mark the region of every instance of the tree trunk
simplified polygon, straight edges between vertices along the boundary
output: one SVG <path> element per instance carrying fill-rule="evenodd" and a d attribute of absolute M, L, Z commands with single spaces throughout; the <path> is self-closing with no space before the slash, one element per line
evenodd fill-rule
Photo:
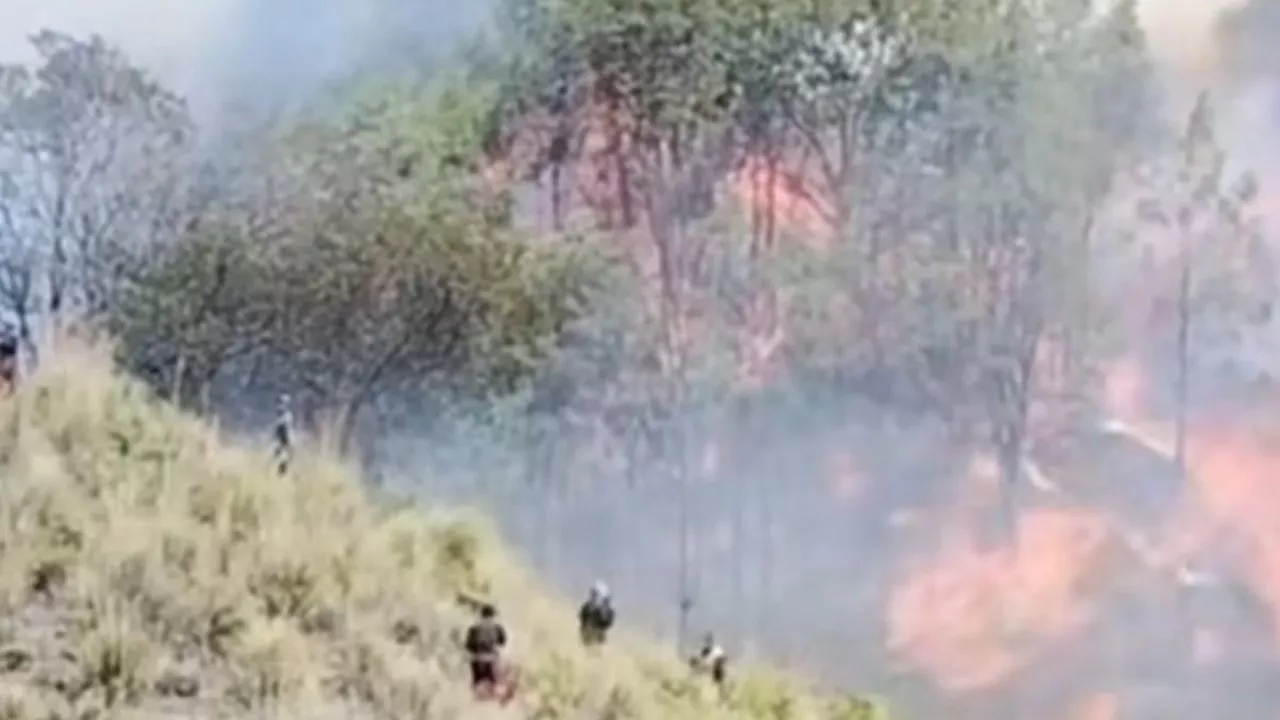
<path fill-rule="evenodd" d="M 213 385 L 217 372 L 210 372 L 202 382 L 199 389 L 198 406 L 200 413 L 207 416 L 211 414 L 213 410 L 212 401 L 212 393 Z"/>
<path fill-rule="evenodd" d="M 15 301 L 13 309 L 17 321 L 19 340 L 26 347 L 29 361 L 33 369 L 39 362 L 39 349 L 35 340 L 32 329 L 30 315 L 31 310 L 28 304 L 29 297 L 25 296 Z"/>
<path fill-rule="evenodd" d="M 183 379 L 186 373 L 187 363 L 187 356 L 185 352 L 181 352 L 177 360 L 174 365 L 169 391 L 170 395 L 169 400 L 176 405 L 181 406 L 182 402 Z"/>
<path fill-rule="evenodd" d="M 998 524 L 1001 539 L 1011 546 L 1015 545 L 1018 537 L 1018 497 L 1022 481 L 1022 458 L 1024 451 L 1024 428 L 1016 421 L 1012 421 L 1004 428 L 997 446 L 998 461 L 1001 483 L 999 495 Z"/>
<path fill-rule="evenodd" d="M 690 617 L 693 605 L 692 588 L 692 536 L 690 504 L 691 500 L 687 464 L 682 457 L 684 444 L 683 440 L 678 440 L 674 469 L 678 490 L 678 572 L 679 617 L 677 631 L 677 645 L 681 652 L 688 646 Z"/>
<path fill-rule="evenodd" d="M 338 452 L 344 455 L 349 452 L 355 437 L 357 427 L 361 412 L 368 399 L 368 391 L 358 392 L 348 399 L 340 408 L 337 426 L 338 434 L 336 439 Z"/>
<path fill-rule="evenodd" d="M 768 144 L 768 167 L 766 177 L 766 205 L 764 213 L 764 224 L 763 245 L 765 249 L 771 250 L 776 243 L 777 225 L 777 211 L 778 177 L 780 166 L 779 152 L 773 148 L 773 143 Z"/>
<path fill-rule="evenodd" d="M 732 493 L 732 550 L 733 554 L 732 599 L 734 606 L 734 615 L 739 636 L 744 640 L 749 630 L 749 619 L 747 613 L 747 548 L 748 527 L 747 521 L 749 489 L 746 485 L 749 473 L 743 472 L 724 479 L 728 492 Z M 744 399 L 735 414 L 736 424 L 735 431 L 729 441 L 729 447 L 734 450 L 728 460 L 732 463 L 731 468 L 747 470 L 744 460 L 756 445 L 751 440 L 754 429 L 754 402 Z"/>
<path fill-rule="evenodd" d="M 558 232 L 563 230 L 563 173 L 562 166 L 558 163 L 553 163 L 551 170 L 550 190 L 551 194 L 552 230 Z"/>
<path fill-rule="evenodd" d="M 59 238 L 55 238 L 53 250 L 53 264 L 49 272 L 49 293 L 48 308 L 50 324 L 55 331 L 61 328 L 61 315 L 64 309 L 65 295 L 65 279 L 67 259 L 63 241 Z"/>
<path fill-rule="evenodd" d="M 1176 467 L 1179 473 L 1185 475 L 1186 471 L 1186 434 L 1189 379 L 1189 340 L 1191 320 L 1191 266 L 1187 242 L 1184 238 L 1181 261 L 1178 303 L 1178 321 L 1176 345 L 1175 427 L 1174 451 Z"/>

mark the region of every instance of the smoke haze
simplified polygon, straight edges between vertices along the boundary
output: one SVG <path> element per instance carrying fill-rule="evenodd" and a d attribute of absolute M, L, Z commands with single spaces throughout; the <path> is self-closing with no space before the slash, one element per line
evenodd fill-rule
<path fill-rule="evenodd" d="M 1174 111 L 1184 113 L 1202 89 L 1214 93 L 1221 137 L 1234 159 L 1236 168 L 1252 170 L 1271 183 L 1280 182 L 1280 163 L 1275 160 L 1280 153 L 1280 67 L 1276 48 L 1280 48 L 1280 5 L 1266 0 L 1140 0 L 1139 11 L 1152 51 L 1168 79 Z"/>
<path fill-rule="evenodd" d="M 43 0 L 39 3 L 4 0 L 0 28 L 0 61 L 24 59 L 30 51 L 26 38 L 42 27 L 78 35 L 97 33 L 120 46 L 133 58 L 189 99 L 200 115 L 216 114 L 245 104 L 258 108 L 295 102 L 358 69 L 438 56 L 482 26 L 495 4 L 490 0 L 460 4 L 445 0 L 336 0 L 318 3 L 305 0 L 196 0 L 178 3 L 155 0 Z M 1280 37 L 1280 13 L 1261 0 L 1139 0 L 1139 12 L 1154 54 L 1169 79 L 1177 107 L 1186 105 L 1202 87 L 1222 92 L 1224 133 L 1241 144 L 1264 137 L 1272 144 L 1278 132 L 1276 87 L 1280 74 L 1273 60 Z M 1234 31 L 1223 19 L 1234 14 L 1246 14 L 1250 20 Z"/>
<path fill-rule="evenodd" d="M 358 71 L 392 68 L 437 58 L 483 26 L 494 4 L 486 1 L 459 3 L 446 0 L 193 0 L 184 3 L 162 0 L 0 0 L 0 61 L 26 60 L 30 57 L 29 35 L 46 28 L 78 36 L 97 34 L 122 48 L 131 58 L 189 100 L 197 117 L 208 124 L 235 112 L 273 112 L 311 99 L 316 93 Z"/>
<path fill-rule="evenodd" d="M 903 531 L 932 521 L 923 512 L 956 502 L 945 494 L 967 470 L 935 427 L 888 423 L 876 409 L 851 407 L 846 398 L 835 398 L 825 408 L 814 404 L 771 415 L 750 447 L 722 447 L 705 461 L 707 478 L 689 498 L 699 529 L 694 570 L 695 626 L 723 628 L 731 641 L 747 637 L 768 640 L 770 654 L 796 657 L 821 675 L 883 686 L 895 681 L 890 667 L 849 665 L 849 648 L 890 646 L 907 654 L 946 634 L 943 626 L 904 627 L 893 637 L 879 637 L 877 624 L 895 579 L 876 559 L 892 550 L 923 556 L 937 548 L 903 548 Z M 23 59 L 29 51 L 25 36 L 45 27 L 78 35 L 100 33 L 190 100 L 199 118 L 215 121 L 238 106 L 266 112 L 306 101 L 332 83 L 363 69 L 393 67 L 437 56 L 482 26 L 493 3 L 440 0 L 188 0 L 0 0 L 0 61 Z M 435 489 L 454 499 L 484 502 L 499 515 L 518 545 L 568 588 L 580 588 L 597 575 L 607 577 L 621 597 L 629 624 L 640 606 L 653 627 L 670 630 L 680 589 L 676 580 L 676 494 L 642 473 L 635 486 L 586 490 L 559 485 L 497 488 L 485 483 L 532 461 L 518 451 L 505 455 L 473 437 L 459 443 L 459 457 L 437 453 L 438 475 L 423 466 L 418 438 L 407 439 L 412 475 L 448 478 L 452 485 Z M 1280 46 L 1280 16 L 1272 0 L 1140 0 L 1141 17 L 1179 114 L 1202 88 L 1216 90 L 1223 141 L 1263 177 L 1280 177 L 1280 163 L 1269 160 L 1280 150 L 1280 63 L 1266 63 L 1264 53 Z M 1041 558 L 1093 536 L 1088 527 L 1049 522 Z M 949 660 L 974 672 L 1000 672 L 999 657 L 985 668 L 982 644 L 961 637 L 962 654 Z M 923 604 L 962 599 L 945 577 L 924 572 Z M 1129 447 L 1142 476 L 1168 475 L 1167 461 Z M 953 564 L 968 576 L 1004 572 L 1006 568 L 965 565 L 962 557 Z M 947 620 L 967 611 L 926 607 L 913 615 Z M 754 528 L 742 546 L 728 544 L 736 525 Z M 1138 639 L 1128 643 L 1150 653 L 1161 653 L 1161 644 Z M 1118 617 L 1115 632 L 1132 640 L 1130 618 Z M 1221 18 L 1248 13 L 1252 19 L 1234 27 Z M 1099 468 L 1101 487 L 1117 473 Z M 1140 511 L 1153 504 L 1144 496 L 1133 503 Z M 833 459 L 831 448 L 848 448 L 849 455 Z"/>
<path fill-rule="evenodd" d="M 333 0 L 318 3 L 305 0 L 195 0 L 180 3 L 161 0 L 40 0 L 3 0 L 0 4 L 0 61 L 22 60 L 31 52 L 26 37 L 44 27 L 78 35 L 96 33 L 115 43 L 185 97 L 206 125 L 235 111 L 274 112 L 310 99 L 327 85 L 362 69 L 384 69 L 441 56 L 482 26 L 494 8 L 493 0 L 465 3 L 442 0 Z M 1154 53 L 1168 80 L 1175 111 L 1182 112 L 1202 88 L 1217 91 L 1224 142 L 1256 158 L 1259 146 L 1271 154 L 1280 150 L 1280 64 L 1273 62 L 1280 39 L 1280 14 L 1264 0 L 1139 0 L 1139 14 Z M 1240 14 L 1249 18 L 1234 28 L 1223 19 Z M 1269 168 L 1254 168 L 1264 176 L 1272 175 Z"/>

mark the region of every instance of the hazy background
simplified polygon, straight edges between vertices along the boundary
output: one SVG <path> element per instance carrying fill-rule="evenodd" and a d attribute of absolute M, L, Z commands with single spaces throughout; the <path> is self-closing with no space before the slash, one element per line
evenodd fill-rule
<path fill-rule="evenodd" d="M 877 559 L 902 542 L 923 509 L 952 502 L 945 489 L 968 468 L 932 426 L 890 418 L 837 397 L 776 407 L 759 424 L 752 447 L 728 448 L 702 459 L 687 507 L 698 528 L 693 556 L 694 628 L 720 628 L 736 646 L 749 636 L 767 646 L 768 653 L 831 677 L 861 677 L 881 688 L 892 681 L 893 667 L 839 665 L 848 647 L 883 647 L 880 624 L 889 580 Z M 326 89 L 361 72 L 377 76 L 409 70 L 442 56 L 482 28 L 493 1 L 405 0 L 61 0 L 0 0 L 0 62 L 25 58 L 27 34 L 46 27 L 78 35 L 98 32 L 191 101 L 194 112 L 206 127 L 284 111 L 322 98 Z M 574 594 L 595 577 L 606 577 L 617 589 L 625 619 L 640 615 L 654 630 L 671 631 L 677 612 L 679 495 L 642 468 L 632 485 L 572 485 L 556 472 L 555 432 L 528 447 L 512 447 L 473 433 L 397 437 L 386 450 L 402 477 L 434 479 L 434 495 L 486 505 L 529 557 Z M 1280 3 L 1264 1 L 1141 0 L 1141 15 L 1170 91 L 1170 107 L 1151 110 L 1182 114 L 1202 87 L 1217 91 L 1221 139 L 1264 180 L 1264 192 L 1280 207 L 1280 26 Z M 1279 369 L 1280 353 L 1260 352 L 1254 362 Z M 737 547 L 730 543 L 735 525 L 753 528 Z M 1140 456 L 1150 467 L 1136 472 L 1158 476 L 1168 469 Z M 1159 500 L 1159 490 L 1135 501 L 1144 508 Z"/>
<path fill-rule="evenodd" d="M 494 4 L 487 0 L 460 2 L 440 0 L 193 0 L 178 2 L 161 0 L 3 0 L 0 4 L 0 61 L 24 60 L 31 52 L 25 38 L 43 27 L 78 35 L 96 33 L 123 48 L 129 55 L 190 101 L 196 116 L 206 125 L 246 111 L 274 113 L 313 99 L 333 83 L 349 78 L 354 72 L 402 71 L 443 55 L 483 26 Z"/>
<path fill-rule="evenodd" d="M 1247 156 L 1256 172 L 1275 179 L 1280 166 L 1280 78 L 1280 4 L 1266 0 L 1139 0 L 1141 17 L 1153 51 L 1166 74 L 1175 104 L 1184 108 L 1202 88 L 1212 89 L 1219 102 L 1220 122 L 1224 140 L 1240 157 Z"/>

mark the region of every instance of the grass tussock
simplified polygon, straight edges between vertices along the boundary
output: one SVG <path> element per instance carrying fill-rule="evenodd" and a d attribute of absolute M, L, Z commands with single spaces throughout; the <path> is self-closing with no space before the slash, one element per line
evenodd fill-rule
<path fill-rule="evenodd" d="M 863 718 L 874 714 L 863 702 L 817 698 L 784 679 L 764 676 L 740 677 L 726 700 L 689 676 L 681 665 L 642 641 L 627 637 L 594 656 L 577 647 L 572 609 L 544 592 L 499 546 L 491 529 L 479 518 L 419 507 L 388 507 L 369 498 L 351 471 L 330 457 L 304 456 L 289 477 L 277 477 L 263 449 L 224 441 L 207 424 L 150 398 L 141 386 L 116 375 L 102 353 L 64 348 L 12 398 L 0 399 L 0 720 L 126 717 L 242 717 L 266 712 L 276 717 L 438 719 L 486 716 L 586 720 L 742 718 Z M 513 635 L 512 656 L 523 672 L 523 691 L 508 709 L 480 708 L 469 697 L 458 641 L 470 618 L 459 594 L 495 598 Z"/>

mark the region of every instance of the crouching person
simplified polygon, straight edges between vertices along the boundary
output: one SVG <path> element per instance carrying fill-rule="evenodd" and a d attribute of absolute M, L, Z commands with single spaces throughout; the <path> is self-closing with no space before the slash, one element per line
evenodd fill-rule
<path fill-rule="evenodd" d="M 704 638 L 703 643 L 699 650 L 690 660 L 690 665 L 695 672 L 709 676 L 718 688 L 723 692 L 727 678 L 727 655 L 724 650 L 716 641 L 712 634 L 708 633 Z"/>
<path fill-rule="evenodd" d="M 13 393 L 16 389 L 18 373 L 18 358 L 19 342 L 17 334 L 9 328 L 0 328 L 0 396 Z"/>
<path fill-rule="evenodd" d="M 591 589 L 587 599 L 580 608 L 578 616 L 581 641 L 585 647 L 595 647 L 603 645 L 607 641 L 607 636 L 615 621 L 615 614 L 608 587 L 602 582 L 597 582 Z"/>

